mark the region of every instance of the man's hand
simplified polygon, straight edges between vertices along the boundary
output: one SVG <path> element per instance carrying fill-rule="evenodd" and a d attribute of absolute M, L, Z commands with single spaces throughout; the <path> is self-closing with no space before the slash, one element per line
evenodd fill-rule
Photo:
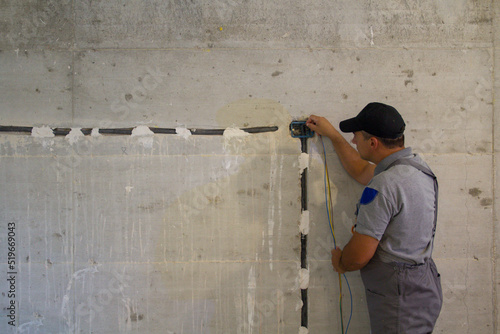
<path fill-rule="evenodd" d="M 342 250 L 338 247 L 335 248 L 337 249 L 332 249 L 331 253 L 332 255 L 332 259 L 331 259 L 334 270 L 340 274 L 342 274 L 346 272 L 341 263 Z"/>
<path fill-rule="evenodd" d="M 333 126 L 326 118 L 314 115 L 311 115 L 307 121 L 306 120 L 306 125 L 312 130 L 320 135 L 325 136 L 331 139 L 332 139 L 334 135 L 338 134 L 338 132 Z"/>
<path fill-rule="evenodd" d="M 342 251 L 339 247 L 331 251 L 332 257 L 332 264 L 335 270 L 339 273 L 343 273 L 347 271 L 354 271 L 363 268 L 371 259 L 374 255 L 379 243 L 378 240 L 370 236 L 361 234 L 355 231 L 354 232 L 353 236 Z"/>

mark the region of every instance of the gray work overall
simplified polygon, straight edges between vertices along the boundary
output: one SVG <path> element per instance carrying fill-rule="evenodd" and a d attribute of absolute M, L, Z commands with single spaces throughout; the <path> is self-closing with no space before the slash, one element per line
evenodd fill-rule
<path fill-rule="evenodd" d="M 382 262 L 376 253 L 370 261 L 361 271 L 361 276 L 364 284 L 370 319 L 372 334 L 423 334 L 432 333 L 436 321 L 440 312 L 443 300 L 440 277 L 434 262 L 431 257 L 422 264 L 414 265 L 394 262 L 390 263 Z M 419 170 L 434 179 L 435 203 L 434 233 L 437 225 L 437 202 L 438 190 L 437 179 L 431 170 L 409 159 L 398 159 L 386 169 L 396 165 L 409 165 Z"/>

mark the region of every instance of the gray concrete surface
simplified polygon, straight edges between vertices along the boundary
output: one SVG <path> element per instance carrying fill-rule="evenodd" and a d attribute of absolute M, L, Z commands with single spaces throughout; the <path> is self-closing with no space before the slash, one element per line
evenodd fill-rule
<path fill-rule="evenodd" d="M 163 135 L 41 138 L 27 134 L 0 133 L 0 260 L 2 275 L 0 286 L 0 333 L 298 333 L 300 327 L 299 246 L 300 193 L 299 182 L 299 142 L 289 137 L 286 127 L 292 118 L 316 113 L 325 116 L 335 123 L 358 112 L 367 102 L 378 101 L 395 105 L 407 121 L 407 144 L 424 157 L 440 179 L 439 223 L 434 256 L 442 275 L 445 302 L 436 333 L 498 333 L 498 228 L 498 126 L 500 3 L 494 0 L 352 1 L 259 1 L 227 0 L 205 1 L 56 1 L 0 1 L 0 125 L 103 128 L 148 126 L 159 127 L 217 128 L 278 125 L 280 131 L 241 138 Z M 330 269 L 329 250 L 333 246 L 324 209 L 322 145 L 317 138 L 310 140 L 309 200 L 311 219 L 308 248 L 309 273 L 309 333 L 340 333 L 337 275 Z M 362 190 L 343 170 L 329 143 L 325 143 L 334 199 L 335 230 L 340 246 L 349 240 L 355 204 Z M 359 273 L 349 273 L 354 312 L 348 333 L 368 333 L 369 322 Z M 15 285 L 8 283 L 8 223 L 15 223 L 16 245 Z M 9 301 L 16 301 L 15 326 L 9 325 Z M 350 306 L 344 283 L 344 323 Z M 13 286 L 16 297 L 8 297 Z"/>

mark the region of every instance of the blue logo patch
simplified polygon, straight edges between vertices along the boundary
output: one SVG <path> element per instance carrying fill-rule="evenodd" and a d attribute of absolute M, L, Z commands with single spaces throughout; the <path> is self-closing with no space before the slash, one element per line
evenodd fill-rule
<path fill-rule="evenodd" d="M 378 191 L 374 189 L 367 187 L 365 187 L 360 200 L 360 204 L 362 205 L 366 205 L 370 203 L 375 199 L 378 194 Z"/>

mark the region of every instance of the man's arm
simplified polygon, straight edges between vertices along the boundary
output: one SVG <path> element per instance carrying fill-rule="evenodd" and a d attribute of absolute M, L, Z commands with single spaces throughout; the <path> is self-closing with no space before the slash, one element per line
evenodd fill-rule
<path fill-rule="evenodd" d="M 332 264 L 335 270 L 340 273 L 343 273 L 347 271 L 353 271 L 361 269 L 368 263 L 375 253 L 379 243 L 378 240 L 370 236 L 354 232 L 353 236 L 343 250 L 338 247 L 332 251 Z"/>
<path fill-rule="evenodd" d="M 313 115 L 311 115 L 306 124 L 309 128 L 317 133 L 330 139 L 339 158 L 344 168 L 355 180 L 364 185 L 367 185 L 369 181 L 373 178 L 375 166 L 367 161 L 362 159 L 360 155 L 331 124 L 326 118 Z"/>

